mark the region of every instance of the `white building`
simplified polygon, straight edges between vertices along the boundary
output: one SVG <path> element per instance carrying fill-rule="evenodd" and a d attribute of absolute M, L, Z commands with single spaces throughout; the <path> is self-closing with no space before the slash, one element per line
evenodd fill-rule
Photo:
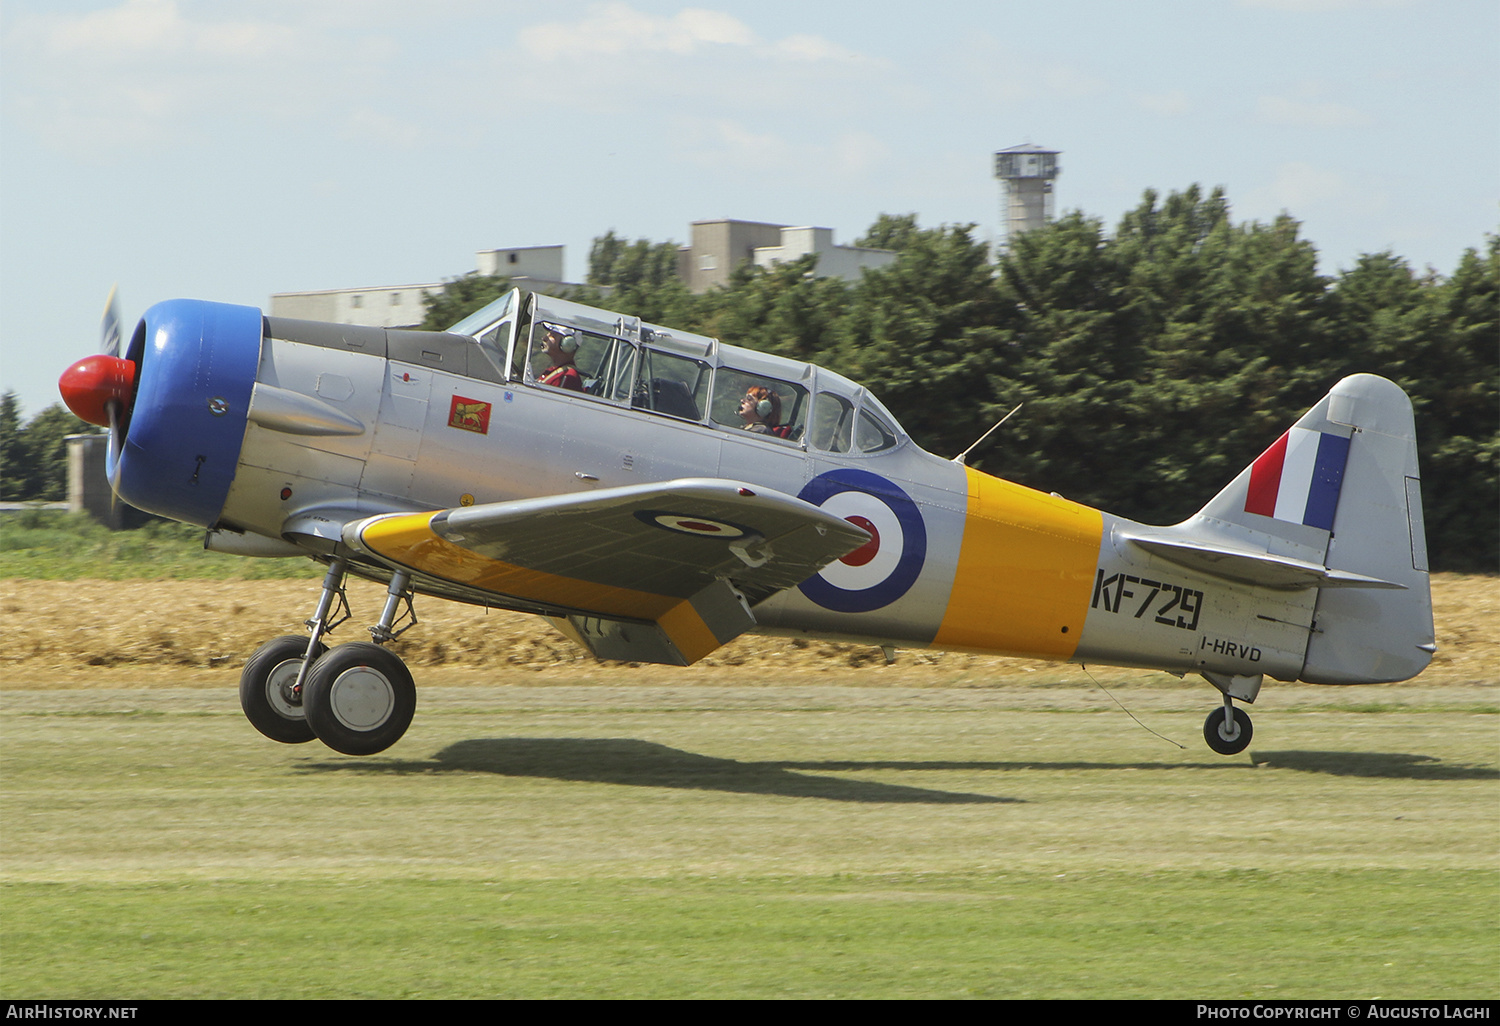
<path fill-rule="evenodd" d="M 276 293 L 270 296 L 270 316 L 379 327 L 410 327 L 421 323 L 425 317 L 424 295 L 442 291 L 443 282 Z M 476 270 L 481 275 L 503 275 L 526 287 L 543 291 L 568 286 L 563 280 L 564 246 L 559 245 L 479 251 L 476 255 Z"/>
<path fill-rule="evenodd" d="M 564 273 L 564 245 L 481 251 L 477 254 L 477 271 L 482 275 L 502 275 L 513 278 L 563 283 Z"/>
<path fill-rule="evenodd" d="M 678 273 L 694 293 L 727 284 L 734 269 L 745 262 L 766 268 L 811 254 L 817 254 L 816 275 L 855 281 L 865 269 L 884 266 L 897 259 L 894 251 L 834 244 L 832 229 L 719 219 L 695 222 L 690 226 L 692 245 L 680 248 Z M 270 298 L 270 316 L 379 327 L 413 327 L 425 319 L 424 296 L 443 290 L 444 282 L 275 293 Z M 559 245 L 487 250 L 476 253 L 477 274 L 510 278 L 518 286 L 561 296 L 576 285 L 564 280 L 564 246 Z"/>
<path fill-rule="evenodd" d="M 750 262 L 763 268 L 814 253 L 819 256 L 814 273 L 820 277 L 837 277 L 847 280 L 857 280 L 864 269 L 883 266 L 897 259 L 893 251 L 834 245 L 832 228 L 794 227 L 784 225 L 723 219 L 692 222 L 690 227 L 692 244 L 682 248 L 679 260 L 679 274 L 694 293 L 727 284 L 734 270 L 743 263 Z"/>
<path fill-rule="evenodd" d="M 833 229 L 818 227 L 785 227 L 780 230 L 780 245 L 756 247 L 753 252 L 754 263 L 760 267 L 768 268 L 777 263 L 794 261 L 809 254 L 817 254 L 815 273 L 820 277 L 835 277 L 855 282 L 864 270 L 886 266 L 897 259 L 896 251 L 853 246 L 841 246 L 833 243 Z"/>
<path fill-rule="evenodd" d="M 442 282 L 416 285 L 388 286 L 278 293 L 270 297 L 269 316 L 378 327 L 409 327 L 420 323 L 425 318 L 424 295 L 442 290 Z"/>

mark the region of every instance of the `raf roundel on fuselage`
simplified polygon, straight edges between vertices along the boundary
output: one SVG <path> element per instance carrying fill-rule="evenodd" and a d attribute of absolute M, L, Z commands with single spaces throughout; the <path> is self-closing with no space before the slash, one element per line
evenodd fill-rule
<path fill-rule="evenodd" d="M 926 559 L 927 531 L 918 506 L 900 487 L 873 472 L 843 467 L 817 476 L 804 487 L 797 497 L 870 531 L 872 541 L 828 566 L 798 587 L 810 601 L 831 610 L 849 613 L 868 612 L 888 605 L 903 597 L 919 577 Z"/>

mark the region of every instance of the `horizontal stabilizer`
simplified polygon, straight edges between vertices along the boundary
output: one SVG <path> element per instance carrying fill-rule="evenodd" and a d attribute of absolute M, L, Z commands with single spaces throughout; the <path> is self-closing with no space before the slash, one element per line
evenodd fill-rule
<path fill-rule="evenodd" d="M 1407 585 L 1361 574 L 1329 568 L 1318 564 L 1290 557 L 1237 549 L 1227 546 L 1191 540 L 1124 534 L 1125 540 L 1162 558 L 1201 572 L 1227 579 L 1270 588 L 1291 589 L 1310 587 L 1338 587 L 1404 589 Z"/>

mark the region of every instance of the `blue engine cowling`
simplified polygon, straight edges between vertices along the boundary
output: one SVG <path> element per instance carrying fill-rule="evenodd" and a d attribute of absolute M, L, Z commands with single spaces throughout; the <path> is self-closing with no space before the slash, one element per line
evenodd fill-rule
<path fill-rule="evenodd" d="M 247 414 L 260 360 L 263 318 L 257 308 L 193 300 L 169 300 L 150 307 L 137 326 L 125 356 L 137 366 L 136 393 L 123 428 L 124 438 L 111 444 L 110 481 L 119 498 L 137 508 L 179 521 L 209 528 L 218 519 L 234 477 L 247 425 Z"/>

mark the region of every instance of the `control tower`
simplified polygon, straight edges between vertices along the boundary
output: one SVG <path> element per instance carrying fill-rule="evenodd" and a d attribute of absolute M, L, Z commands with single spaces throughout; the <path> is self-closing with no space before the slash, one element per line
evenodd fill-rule
<path fill-rule="evenodd" d="M 1009 148 L 995 153 L 995 175 L 1003 184 L 1001 219 L 1005 232 L 1004 248 L 1022 233 L 1041 226 L 1053 218 L 1053 182 L 1060 172 L 1058 157 L 1060 152 L 1029 144 Z"/>

